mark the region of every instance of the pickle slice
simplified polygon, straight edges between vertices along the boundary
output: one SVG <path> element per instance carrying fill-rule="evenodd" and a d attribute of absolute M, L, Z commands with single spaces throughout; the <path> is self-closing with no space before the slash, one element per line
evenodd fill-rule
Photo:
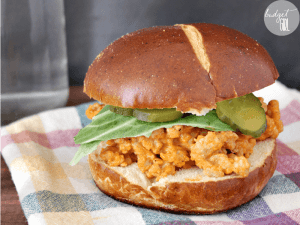
<path fill-rule="evenodd" d="M 242 133 L 246 135 L 250 135 L 255 138 L 259 137 L 266 129 L 267 124 L 266 121 L 266 117 L 264 109 L 261 107 L 261 103 L 257 97 L 256 97 L 251 93 L 240 97 L 219 102 L 217 104 L 216 112 L 220 120 L 226 123 L 231 126 L 234 130 L 238 130 L 242 132 Z"/>
<path fill-rule="evenodd" d="M 110 104 L 110 111 L 111 111 L 118 114 L 125 116 L 133 116 L 133 109 L 129 108 L 124 108 L 115 106 L 111 106 Z"/>
<path fill-rule="evenodd" d="M 139 120 L 149 122 L 164 122 L 171 121 L 175 120 L 179 118 L 184 114 L 179 111 L 175 111 L 177 110 L 174 108 L 166 108 L 162 109 L 134 109 L 133 112 L 133 116 L 134 116 Z"/>

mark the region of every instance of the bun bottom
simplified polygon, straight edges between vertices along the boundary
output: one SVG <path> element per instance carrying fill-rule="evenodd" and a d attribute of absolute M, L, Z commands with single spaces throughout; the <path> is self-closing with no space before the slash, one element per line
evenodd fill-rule
<path fill-rule="evenodd" d="M 139 169 L 136 163 L 126 167 L 110 167 L 98 156 L 104 143 L 101 144 L 96 151 L 89 155 L 88 160 L 91 172 L 94 180 L 98 188 L 107 195 L 117 200 L 138 206 L 170 212 L 174 213 L 195 214 L 211 214 L 228 210 L 239 206 L 253 199 L 260 193 L 274 173 L 277 164 L 276 151 L 276 140 L 270 138 L 263 141 L 257 142 L 252 154 L 248 159 L 250 165 L 250 172 L 247 177 L 243 177 L 233 174 L 217 178 L 204 175 L 203 170 L 198 168 L 185 169 L 177 171 L 175 175 L 162 178 L 157 182 L 146 177 Z"/>

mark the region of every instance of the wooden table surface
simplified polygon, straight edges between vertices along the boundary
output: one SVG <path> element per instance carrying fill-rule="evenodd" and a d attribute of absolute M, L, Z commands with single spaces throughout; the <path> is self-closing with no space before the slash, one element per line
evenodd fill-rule
<path fill-rule="evenodd" d="M 14 184 L 11 177 L 10 172 L 1 154 L 1 225 L 24 225 L 28 224 L 21 207 L 17 192 Z M 69 92 L 69 98 L 66 106 L 74 106 L 83 103 L 91 101 L 89 97 L 82 92 L 83 87 L 79 86 L 70 87 Z"/>

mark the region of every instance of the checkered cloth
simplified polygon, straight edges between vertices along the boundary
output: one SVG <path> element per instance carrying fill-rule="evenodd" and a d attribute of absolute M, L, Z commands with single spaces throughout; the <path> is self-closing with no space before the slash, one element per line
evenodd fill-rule
<path fill-rule="evenodd" d="M 81 128 L 91 122 L 85 116 L 84 112 L 88 104 L 72 107 L 58 109 L 37 114 L 18 121 L 1 129 L 2 154 L 9 168 L 18 193 L 25 216 L 31 225 L 56 224 L 107 224 L 114 225 L 135 224 L 139 225 L 146 224 L 224 224 L 296 224 L 300 222 L 300 94 L 296 91 L 289 90 L 277 81 L 275 84 L 255 94 L 265 97 L 266 101 L 277 98 L 280 102 L 282 119 L 285 127 L 278 139 L 278 165 L 275 173 L 261 193 L 252 201 L 232 210 L 217 215 L 180 215 L 156 211 L 133 206 L 117 201 L 105 195 L 95 186 L 87 164 L 87 157 L 83 158 L 76 166 L 69 166 L 70 162 L 79 146 L 73 143 L 73 138 Z"/>

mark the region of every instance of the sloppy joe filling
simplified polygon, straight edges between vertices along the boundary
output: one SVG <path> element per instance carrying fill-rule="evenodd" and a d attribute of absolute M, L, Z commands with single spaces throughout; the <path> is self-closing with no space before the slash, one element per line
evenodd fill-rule
<path fill-rule="evenodd" d="M 219 177 L 234 173 L 243 177 L 248 176 L 250 165 L 247 159 L 250 156 L 257 141 L 262 141 L 270 137 L 275 139 L 283 129 L 283 125 L 280 119 L 280 114 L 278 101 L 274 100 L 270 101 L 268 105 L 263 102 L 263 98 L 259 98 L 265 111 L 267 120 L 267 128 L 263 134 L 258 138 L 243 134 L 239 132 L 225 131 L 215 132 L 200 128 L 182 125 L 176 125 L 170 128 L 163 128 L 153 131 L 149 138 L 144 136 L 116 139 L 107 141 L 107 147 L 101 150 L 100 157 L 110 166 L 118 166 L 125 167 L 136 162 L 139 168 L 149 179 L 156 178 L 156 181 L 169 175 L 174 175 L 177 170 L 188 168 L 196 166 L 203 169 L 205 175 Z M 95 105 L 91 110 L 97 108 Z M 91 112 L 86 113 L 91 115 Z"/>

